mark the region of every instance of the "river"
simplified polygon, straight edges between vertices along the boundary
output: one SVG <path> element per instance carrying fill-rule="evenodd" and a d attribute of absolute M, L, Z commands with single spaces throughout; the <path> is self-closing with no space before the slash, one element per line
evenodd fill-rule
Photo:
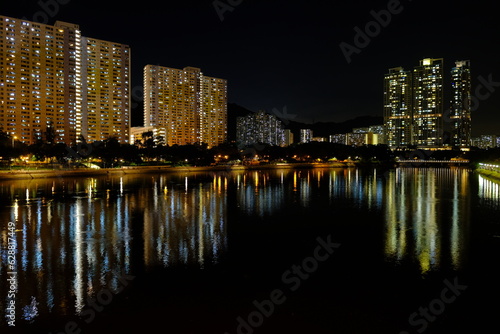
<path fill-rule="evenodd" d="M 25 333 L 132 333 L 154 331 L 158 325 L 168 333 L 446 333 L 472 326 L 476 330 L 500 331 L 496 318 L 500 307 L 487 305 L 500 296 L 498 266 L 500 254 L 500 185 L 466 168 L 402 168 L 387 170 L 348 168 L 212 172 L 0 181 L 0 236 L 1 252 L 0 279 L 0 327 Z"/>

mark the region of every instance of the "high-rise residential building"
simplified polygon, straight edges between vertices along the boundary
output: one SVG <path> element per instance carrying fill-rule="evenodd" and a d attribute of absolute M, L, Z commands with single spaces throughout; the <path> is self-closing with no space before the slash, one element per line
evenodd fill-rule
<path fill-rule="evenodd" d="M 182 69 L 177 69 L 153 65 L 147 65 L 144 70 L 144 122 L 146 127 L 155 127 L 164 136 L 166 145 L 183 145 L 199 143 L 205 143 L 210 147 L 218 145 L 226 141 L 227 133 L 227 80 L 205 76 L 199 68 L 189 67 Z"/>
<path fill-rule="evenodd" d="M 452 97 L 450 113 L 451 127 L 451 145 L 461 148 L 468 148 L 471 144 L 471 80 L 470 63 L 469 59 L 464 61 L 457 61 L 451 71 L 452 83 Z"/>
<path fill-rule="evenodd" d="M 285 131 L 282 122 L 274 115 L 268 114 L 264 111 L 258 111 L 258 112 L 250 114 L 246 116 L 237 118 L 237 124 L 236 135 L 238 144 L 242 145 L 265 144 L 276 146 L 285 146 Z"/>
<path fill-rule="evenodd" d="M 4 16 L 0 16 L 0 124 L 5 132 L 23 143 L 31 144 L 43 139 L 47 141 L 74 144 L 81 135 L 88 136 L 87 141 L 99 140 L 114 135 L 123 143 L 128 143 L 129 113 L 129 70 L 130 64 L 128 46 L 102 41 L 98 48 L 92 49 L 87 39 L 82 37 L 78 25 L 59 21 L 52 26 Z M 113 51 L 109 52 L 100 47 L 106 43 L 120 49 L 122 53 L 121 62 L 117 62 Z M 94 121 L 104 125 L 93 130 Z M 98 63 L 93 63 L 93 59 L 99 59 Z"/>
<path fill-rule="evenodd" d="M 412 72 L 406 71 L 401 67 L 389 69 L 389 73 L 385 75 L 384 82 L 384 121 L 385 139 L 388 145 L 392 148 L 403 146 L 409 146 L 412 142 Z"/>
<path fill-rule="evenodd" d="M 313 136 L 313 131 L 310 129 L 300 129 L 300 143 L 308 143 L 312 140 Z"/>
<path fill-rule="evenodd" d="M 405 70 L 401 67 L 393 68 L 385 75 L 384 82 L 384 135 L 381 139 L 392 148 L 403 147 L 410 145 L 415 145 L 421 148 L 434 149 L 444 148 L 444 138 L 443 115 L 444 99 L 443 72 L 443 58 L 426 58 L 421 60 L 419 65 L 414 68 L 412 72 Z M 468 63 L 460 63 L 452 74 L 459 80 L 458 75 L 462 76 L 462 80 L 466 76 Z M 470 128 L 470 120 L 462 122 L 461 134 L 457 134 L 457 138 L 462 137 L 466 127 Z M 455 110 L 451 114 L 457 119 L 463 117 L 467 120 L 466 112 L 459 112 Z M 465 95 L 464 91 L 471 88 L 469 84 L 467 89 L 463 84 L 461 93 L 455 92 L 454 94 Z"/>
<path fill-rule="evenodd" d="M 82 37 L 83 46 L 82 59 L 84 69 L 81 74 L 82 78 L 83 99 L 82 108 L 82 125 L 81 133 L 87 141 L 97 141 L 112 137 L 116 137 L 121 143 L 129 143 L 130 112 L 130 48 L 126 45 L 90 38 Z"/>
<path fill-rule="evenodd" d="M 437 148 L 443 145 L 443 58 L 435 59 L 427 58 L 420 61 L 420 65 L 415 67 L 413 71 L 413 144 L 425 148 Z"/>

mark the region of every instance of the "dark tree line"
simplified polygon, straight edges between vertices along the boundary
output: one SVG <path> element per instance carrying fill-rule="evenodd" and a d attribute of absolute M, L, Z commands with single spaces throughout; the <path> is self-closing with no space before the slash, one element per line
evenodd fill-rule
<path fill-rule="evenodd" d="M 451 151 L 423 151 L 413 148 L 409 148 L 399 151 L 392 151 L 385 145 L 367 145 L 357 147 L 325 142 L 312 142 L 304 144 L 296 144 L 286 147 L 281 147 L 259 144 L 244 146 L 233 143 L 226 143 L 210 148 L 205 144 L 179 145 L 165 145 L 162 137 L 154 137 L 152 132 L 143 133 L 142 140 L 132 144 L 120 144 L 115 136 L 102 141 L 87 143 L 83 137 L 79 137 L 78 144 L 70 147 L 57 141 L 56 135 L 48 129 L 43 139 L 39 139 L 33 145 L 26 145 L 16 140 L 6 133 L 0 130 L 0 156 L 2 161 L 7 161 L 28 155 L 34 160 L 56 163 L 66 166 L 76 166 L 85 167 L 90 162 L 105 167 L 117 167 L 123 165 L 187 165 L 206 166 L 216 163 L 244 163 L 251 160 L 260 161 L 265 163 L 282 162 L 323 162 L 335 160 L 353 160 L 368 164 L 375 163 L 394 163 L 396 158 L 407 159 L 419 158 L 428 159 L 446 160 L 459 157 L 469 159 L 473 161 L 500 161 L 500 148 L 485 150 L 473 149 L 469 152 Z"/>

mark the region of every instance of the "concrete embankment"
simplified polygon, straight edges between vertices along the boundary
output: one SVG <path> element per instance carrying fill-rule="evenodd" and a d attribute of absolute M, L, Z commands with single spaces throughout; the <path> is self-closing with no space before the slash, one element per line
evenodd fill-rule
<path fill-rule="evenodd" d="M 156 174 L 180 172 L 234 171 L 257 170 L 280 169 L 322 168 L 336 168 L 355 167 L 353 163 L 338 162 L 334 163 L 309 163 L 287 164 L 260 165 L 250 166 L 211 166 L 189 167 L 150 166 L 129 166 L 120 168 L 98 169 L 66 169 L 44 170 L 12 170 L 0 171 L 0 179 L 30 179 L 49 178 L 72 177 L 85 177 L 108 176 L 120 176 L 132 174 Z"/>

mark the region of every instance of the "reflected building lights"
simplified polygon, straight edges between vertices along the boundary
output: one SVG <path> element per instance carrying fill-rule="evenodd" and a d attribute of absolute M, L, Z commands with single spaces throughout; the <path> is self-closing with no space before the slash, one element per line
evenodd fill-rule
<path fill-rule="evenodd" d="M 500 202 L 499 198 L 500 192 L 500 184 L 492 181 L 486 178 L 481 175 L 478 175 L 478 195 L 481 201 L 485 204 L 489 206 L 493 209 L 498 209 L 500 206 Z"/>
<path fill-rule="evenodd" d="M 469 171 L 461 168 L 414 169 L 404 168 L 383 173 L 351 169 L 278 170 L 240 173 L 183 174 L 139 178 L 133 177 L 76 179 L 71 181 L 23 183 L 16 187 L 7 182 L 0 185 L 0 194 L 10 202 L 0 212 L 3 220 L 15 221 L 19 230 L 19 283 L 23 288 L 18 297 L 19 304 L 30 305 L 32 295 L 36 300 L 39 313 L 76 314 L 86 306 L 87 299 L 94 296 L 104 285 L 113 290 L 119 288 L 118 273 L 146 269 L 157 267 L 193 266 L 197 268 L 205 268 L 221 262 L 228 249 L 228 202 L 232 201 L 239 212 L 252 218 L 267 218 L 279 215 L 290 205 L 302 208 L 312 207 L 318 198 L 340 212 L 361 209 L 374 213 L 374 218 L 380 211 L 385 219 L 384 256 L 387 261 L 399 263 L 408 262 L 416 264 L 423 274 L 447 265 L 457 269 L 463 265 L 468 239 L 468 224 L 470 213 Z M 498 208 L 500 191 L 499 185 L 479 176 L 478 191 L 479 199 L 494 209 Z M 0 230 L 2 248 L 6 243 L 6 233 Z M 59 194 L 71 194 L 70 200 L 58 198 Z M 0 277 L 6 269 L 0 266 Z M 235 197 L 228 200 L 228 193 Z"/>
<path fill-rule="evenodd" d="M 385 217 L 386 223 L 385 253 L 388 261 L 394 261 L 398 262 L 415 260 L 418 264 L 422 273 L 438 269 L 446 264 L 458 270 L 463 264 L 463 256 L 467 243 L 465 231 L 468 227 L 470 201 L 468 192 L 463 189 L 468 189 L 468 170 L 462 169 L 412 169 L 406 168 L 389 173 L 386 185 Z M 440 198 L 449 196 L 453 199 L 449 202 L 443 202 Z M 439 183 L 452 185 L 451 190 L 439 185 Z M 444 251 L 444 246 L 449 244 L 449 253 Z M 441 193 L 448 191 L 452 194 L 448 195 Z"/>

